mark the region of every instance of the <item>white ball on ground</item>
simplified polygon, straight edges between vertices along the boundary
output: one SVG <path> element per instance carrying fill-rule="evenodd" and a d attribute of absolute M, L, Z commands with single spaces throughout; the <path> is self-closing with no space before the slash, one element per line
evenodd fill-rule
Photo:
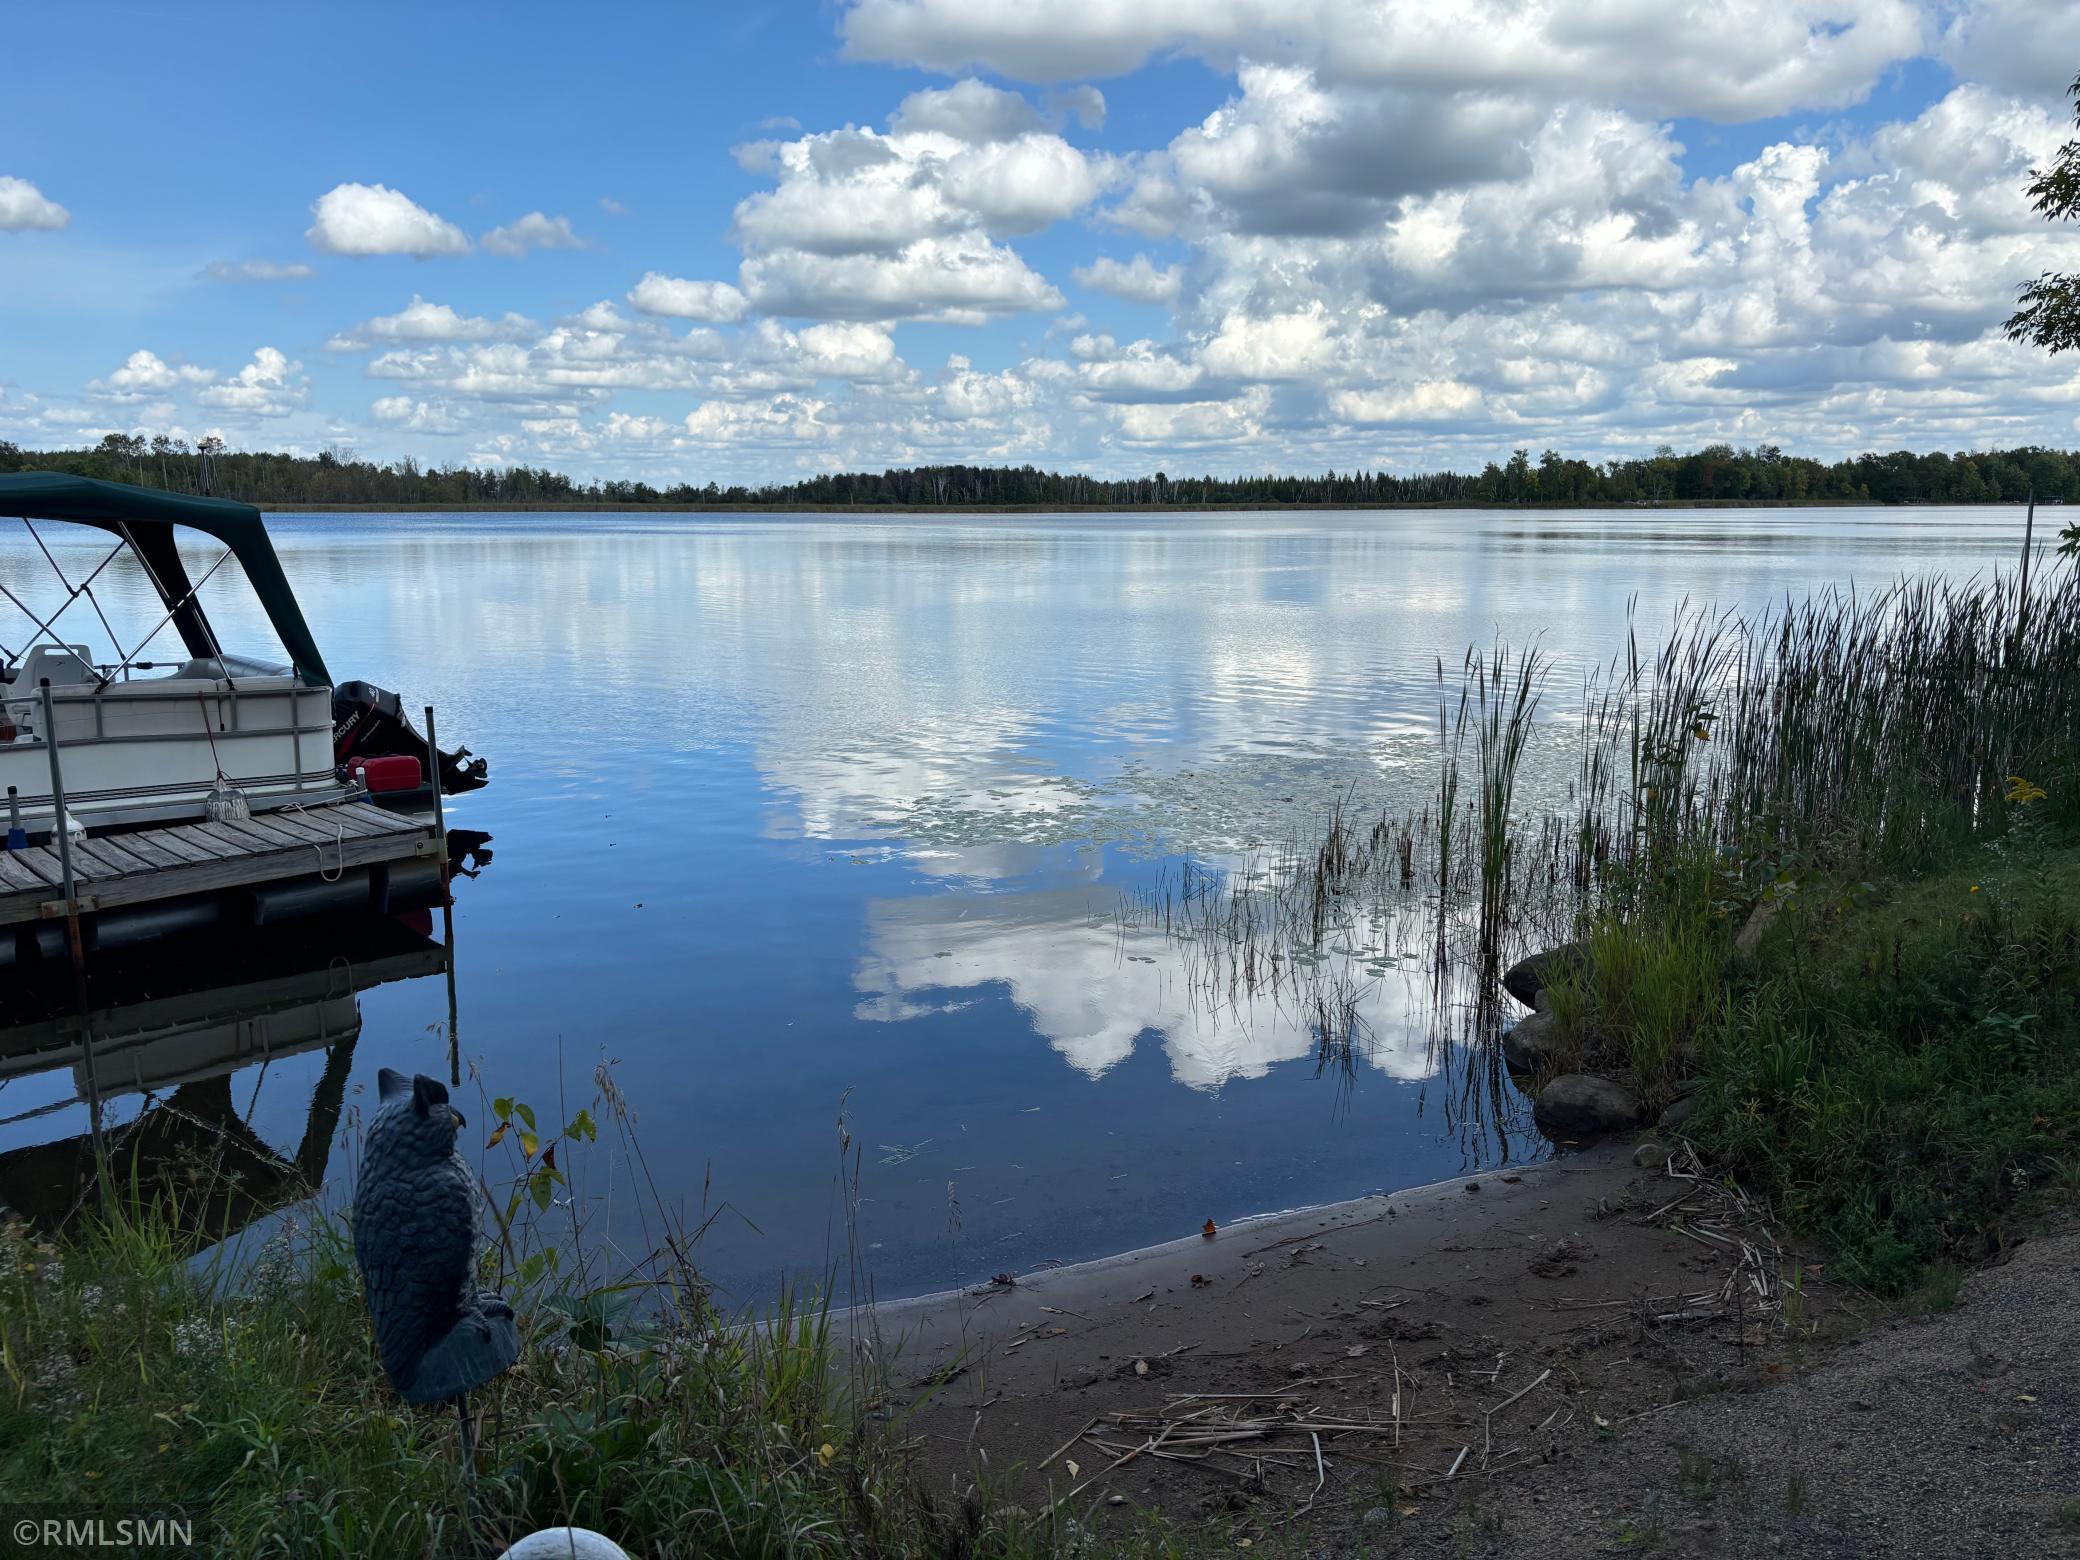
<path fill-rule="evenodd" d="M 632 1560 L 628 1553 L 612 1540 L 595 1531 L 577 1527 L 556 1527 L 537 1531 L 522 1538 L 503 1552 L 498 1560 Z"/>

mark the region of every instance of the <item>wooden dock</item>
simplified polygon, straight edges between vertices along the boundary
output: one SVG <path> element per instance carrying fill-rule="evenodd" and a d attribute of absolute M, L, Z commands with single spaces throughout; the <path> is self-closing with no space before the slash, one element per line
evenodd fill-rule
<path fill-rule="evenodd" d="M 268 811 L 234 823 L 205 822 L 152 828 L 91 838 L 70 847 L 79 914 L 310 877 L 331 877 L 351 869 L 443 854 L 437 824 L 404 818 L 359 801 L 311 808 Z M 64 876 L 57 848 L 52 845 L 0 853 L 0 926 L 67 917 Z"/>

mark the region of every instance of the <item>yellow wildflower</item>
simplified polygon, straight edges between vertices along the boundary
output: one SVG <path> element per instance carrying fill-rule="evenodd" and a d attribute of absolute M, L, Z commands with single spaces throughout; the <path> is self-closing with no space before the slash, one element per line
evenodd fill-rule
<path fill-rule="evenodd" d="M 2011 803 L 2025 806 L 2047 798 L 2048 793 L 2041 787 L 2021 776 L 2009 776 L 2006 800 Z"/>

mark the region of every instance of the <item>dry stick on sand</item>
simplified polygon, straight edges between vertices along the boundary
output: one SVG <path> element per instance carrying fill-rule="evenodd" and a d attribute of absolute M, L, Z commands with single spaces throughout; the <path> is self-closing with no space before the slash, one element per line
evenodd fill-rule
<path fill-rule="evenodd" d="M 1092 1427 L 1096 1425 L 1100 1416 L 1093 1416 L 1073 1435 L 1039 1464 L 1037 1469 L 1044 1469 L 1056 1459 L 1062 1456 L 1074 1447 Z"/>
<path fill-rule="evenodd" d="M 1397 1450 L 1402 1446 L 1403 1422 L 1404 1418 L 1402 1388 L 1403 1373 L 1398 1361 L 1398 1352 L 1390 1338 L 1389 1346 L 1393 1372 L 1393 1381 L 1391 1405 L 1394 1425 L 1394 1445 Z"/>
<path fill-rule="evenodd" d="M 1510 1407 L 1548 1379 L 1553 1374 L 1549 1366 L 1530 1382 L 1502 1402 L 1487 1410 L 1483 1417 L 1483 1454 L 1482 1467 L 1486 1470 L 1492 1447 L 1492 1420 L 1495 1415 Z"/>

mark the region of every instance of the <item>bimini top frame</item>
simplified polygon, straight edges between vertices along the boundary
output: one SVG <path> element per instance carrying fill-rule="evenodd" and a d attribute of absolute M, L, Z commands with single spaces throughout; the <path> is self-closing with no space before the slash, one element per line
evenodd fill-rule
<path fill-rule="evenodd" d="M 171 493 L 61 473 L 25 472 L 0 475 L 0 517 L 69 522 L 95 527 L 120 537 L 137 554 L 192 657 L 217 658 L 221 652 L 176 548 L 174 528 L 182 525 L 220 540 L 238 560 L 303 684 L 329 688 L 332 681 L 276 554 L 259 510 L 243 503 Z"/>

